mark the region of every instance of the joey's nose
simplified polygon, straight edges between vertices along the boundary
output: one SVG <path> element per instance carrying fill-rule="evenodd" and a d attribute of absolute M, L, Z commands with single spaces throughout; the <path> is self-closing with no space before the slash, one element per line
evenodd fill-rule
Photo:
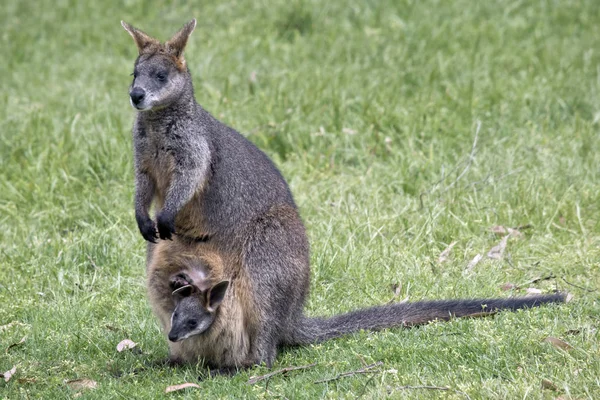
<path fill-rule="evenodd" d="M 168 338 L 171 342 L 176 342 L 178 340 L 178 336 L 172 333 L 169 333 Z"/>
<path fill-rule="evenodd" d="M 130 93 L 130 98 L 134 105 L 138 105 L 144 98 L 145 96 L 145 92 L 143 89 L 139 88 L 134 88 Z"/>

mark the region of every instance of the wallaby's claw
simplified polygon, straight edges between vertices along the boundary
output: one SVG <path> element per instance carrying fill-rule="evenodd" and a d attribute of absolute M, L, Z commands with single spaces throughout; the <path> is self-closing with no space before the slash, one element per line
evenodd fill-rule
<path fill-rule="evenodd" d="M 144 219 L 138 219 L 138 227 L 142 235 L 146 241 L 153 243 L 157 243 L 158 235 L 157 235 L 155 223 L 149 218 Z"/>
<path fill-rule="evenodd" d="M 175 219 L 174 215 L 163 211 L 158 214 L 157 219 L 157 226 L 160 239 L 165 240 L 165 239 L 172 240 L 172 234 L 175 233 Z"/>
<path fill-rule="evenodd" d="M 176 275 L 171 277 L 170 280 L 170 287 L 173 291 L 187 285 L 193 284 L 192 283 L 190 278 L 183 274 L 178 274 Z"/>

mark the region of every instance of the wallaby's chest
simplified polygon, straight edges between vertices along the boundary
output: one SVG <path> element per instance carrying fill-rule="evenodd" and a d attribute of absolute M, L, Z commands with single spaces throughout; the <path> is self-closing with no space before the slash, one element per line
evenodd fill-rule
<path fill-rule="evenodd" d="M 157 127 L 147 126 L 136 139 L 139 143 L 140 157 L 141 166 L 151 178 L 154 182 L 156 191 L 159 197 L 163 197 L 169 186 L 175 165 L 175 158 L 173 152 L 174 147 L 167 136 L 165 128 Z"/>

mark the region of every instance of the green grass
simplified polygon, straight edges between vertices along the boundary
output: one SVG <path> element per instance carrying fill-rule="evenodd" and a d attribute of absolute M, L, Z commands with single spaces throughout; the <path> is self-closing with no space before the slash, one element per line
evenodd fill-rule
<path fill-rule="evenodd" d="M 508 282 L 549 292 L 558 287 L 575 295 L 572 303 L 487 318 L 438 323 L 414 329 L 364 332 L 322 344 L 282 351 L 273 369 L 317 363 L 315 367 L 247 386 L 248 377 L 270 372 L 260 366 L 231 378 L 214 378 L 200 383 L 202 388 L 168 396 L 190 398 L 467 398 L 519 398 L 600 398 L 600 126 L 600 9 L 595 0 L 567 1 L 274 1 L 201 2 L 191 6 L 132 0 L 121 3 L 60 1 L 4 1 L 0 7 L 2 61 L 0 65 L 0 321 L 0 372 L 18 366 L 14 379 L 0 383 L 0 398 L 70 398 L 78 395 L 63 382 L 86 377 L 98 381 L 97 389 L 84 391 L 83 398 L 158 398 L 166 386 L 195 380 L 202 369 L 192 366 L 174 369 L 144 366 L 167 355 L 166 343 L 146 302 L 144 284 L 144 243 L 134 224 L 131 127 L 134 114 L 126 96 L 136 48 L 118 22 L 121 18 L 165 40 L 193 15 L 200 21 L 186 51 L 199 102 L 221 120 L 241 131 L 274 159 L 291 185 L 312 242 L 312 286 L 307 308 L 310 315 L 327 315 L 388 301 L 393 298 L 392 284 L 402 284 L 397 300 L 508 296 L 499 286 Z M 509 240 L 503 260 L 484 259 L 469 274 L 463 271 L 475 254 L 484 254 L 501 240 L 488 230 L 495 225 L 511 227 L 531 223 L 523 238 Z M 322 384 L 312 382 L 380 361 L 384 363 L 377 374 L 357 375 Z M 126 337 L 136 341 L 141 352 L 116 353 L 116 344 Z M 565 339 L 575 348 L 565 352 L 542 341 L 549 335 Z M 450 392 L 420 389 L 388 391 L 403 385 L 449 386 Z M 436 258 L 452 241 L 457 241 L 449 261 L 439 265 Z M 541 389 L 542 378 L 554 382 L 559 391 Z M 529 284 L 532 279 L 551 275 L 557 277 Z M 25 336 L 25 343 L 4 351 Z"/>

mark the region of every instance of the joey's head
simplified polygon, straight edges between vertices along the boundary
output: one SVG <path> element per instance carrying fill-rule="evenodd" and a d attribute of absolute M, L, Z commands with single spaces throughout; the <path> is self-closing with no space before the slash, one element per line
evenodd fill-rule
<path fill-rule="evenodd" d="M 140 30 L 122 21 L 122 25 L 134 39 L 139 51 L 139 55 L 135 62 L 132 82 L 129 93 L 131 105 L 138 111 L 147 111 L 156 110 L 167 107 L 182 99 L 193 98 L 193 91 L 191 79 L 183 54 L 187 42 L 196 25 L 196 19 L 189 22 L 167 42 L 161 43 Z"/>
<path fill-rule="evenodd" d="M 222 281 L 205 290 L 200 290 L 196 285 L 185 285 L 173 291 L 172 295 L 176 305 L 171 318 L 171 329 L 168 335 L 168 339 L 173 342 L 177 342 L 188 338 L 192 336 L 201 334 L 208 330 L 215 320 L 216 313 L 223 300 L 229 285 L 229 281 Z"/>

